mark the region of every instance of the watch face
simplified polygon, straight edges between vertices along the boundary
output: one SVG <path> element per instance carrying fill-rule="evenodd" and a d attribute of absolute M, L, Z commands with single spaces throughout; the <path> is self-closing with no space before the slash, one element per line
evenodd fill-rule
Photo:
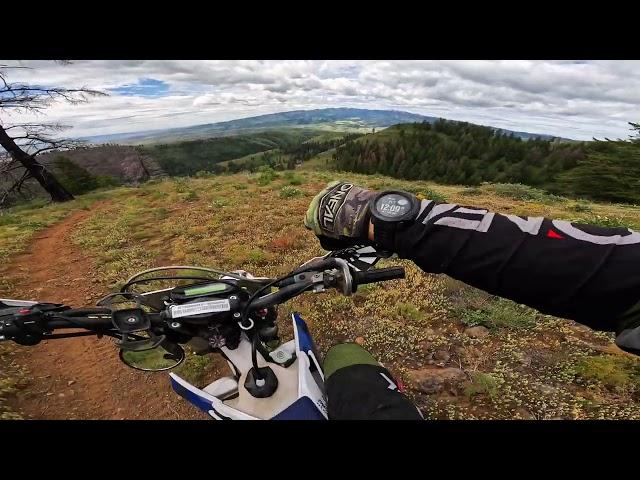
<path fill-rule="evenodd" d="M 375 205 L 376 212 L 379 216 L 390 219 L 396 219 L 404 216 L 410 212 L 412 207 L 411 201 L 401 194 L 394 193 L 390 193 L 380 197 L 376 202 Z"/>

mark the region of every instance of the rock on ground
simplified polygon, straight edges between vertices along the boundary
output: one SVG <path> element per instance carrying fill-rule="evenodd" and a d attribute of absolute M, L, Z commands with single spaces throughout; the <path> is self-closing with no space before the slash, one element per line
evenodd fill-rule
<path fill-rule="evenodd" d="M 461 369 L 453 367 L 447 368 L 427 368 L 416 370 L 412 370 L 408 372 L 408 379 L 412 382 L 423 392 L 427 394 L 434 394 L 439 393 L 445 390 L 452 390 L 456 391 L 460 383 L 467 378 Z"/>
<path fill-rule="evenodd" d="M 481 338 L 485 337 L 489 335 L 489 331 L 486 327 L 480 326 L 473 326 L 475 327 L 470 327 L 466 329 L 465 329 L 464 333 L 468 336 L 472 338 Z"/>

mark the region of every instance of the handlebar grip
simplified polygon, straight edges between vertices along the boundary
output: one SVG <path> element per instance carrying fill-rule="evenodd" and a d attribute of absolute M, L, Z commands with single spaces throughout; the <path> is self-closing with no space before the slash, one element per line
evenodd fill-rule
<path fill-rule="evenodd" d="M 353 276 L 353 287 L 355 293 L 358 285 L 378 282 L 396 279 L 401 279 L 405 278 L 405 269 L 402 267 L 388 267 L 390 268 L 371 269 L 373 270 L 355 272 Z"/>

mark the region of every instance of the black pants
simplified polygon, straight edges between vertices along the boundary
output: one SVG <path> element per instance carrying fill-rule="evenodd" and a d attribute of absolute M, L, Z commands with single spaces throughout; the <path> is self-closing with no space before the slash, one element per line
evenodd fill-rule
<path fill-rule="evenodd" d="M 360 345 L 353 343 L 335 345 L 329 350 L 324 361 L 325 383 L 328 401 L 328 415 L 330 420 L 344 420 L 348 419 L 367 420 L 422 420 L 423 418 L 419 411 L 405 395 L 398 390 L 397 383 L 388 370 L 382 366 L 364 349 Z"/>

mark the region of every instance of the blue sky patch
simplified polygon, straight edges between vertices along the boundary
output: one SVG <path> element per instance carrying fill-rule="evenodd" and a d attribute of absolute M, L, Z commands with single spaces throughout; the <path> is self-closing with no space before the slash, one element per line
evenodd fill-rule
<path fill-rule="evenodd" d="M 140 78 L 136 84 L 123 85 L 115 88 L 109 89 L 112 92 L 119 95 L 128 96 L 151 97 L 159 97 L 165 95 L 169 90 L 169 85 L 165 82 L 150 78 Z"/>

